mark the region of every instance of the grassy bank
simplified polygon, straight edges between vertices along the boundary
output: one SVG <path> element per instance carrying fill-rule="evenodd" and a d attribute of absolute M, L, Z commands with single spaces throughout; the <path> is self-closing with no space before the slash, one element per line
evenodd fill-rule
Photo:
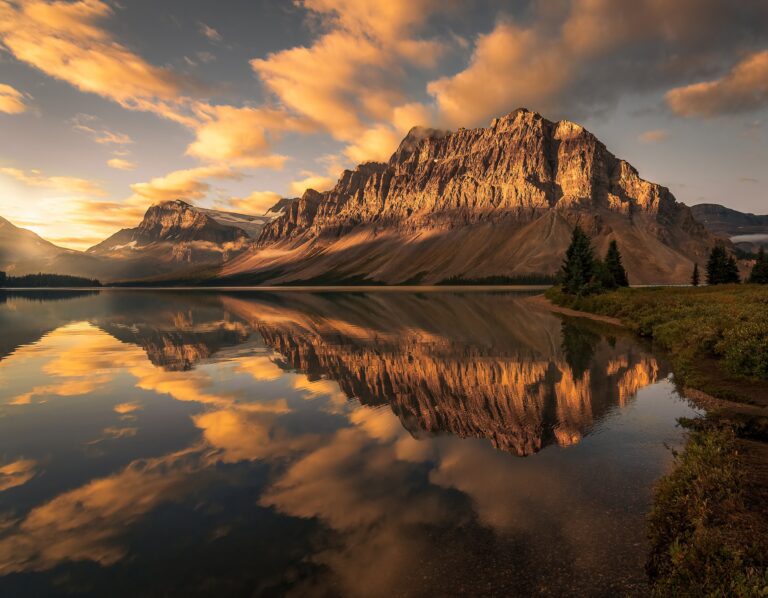
<path fill-rule="evenodd" d="M 623 324 L 670 354 L 677 382 L 728 401 L 701 420 L 686 423 L 691 429 L 684 451 L 677 456 L 677 467 L 658 483 L 649 520 L 650 553 L 648 569 L 656 596 L 768 596 L 768 451 L 764 441 L 768 439 L 768 419 L 765 414 L 768 403 L 768 287 L 752 285 L 727 285 L 703 288 L 637 288 L 584 297 L 572 297 L 553 287 L 546 296 L 560 306 L 619 319 Z"/>
<path fill-rule="evenodd" d="M 547 297 L 556 304 L 570 308 L 618 318 L 628 327 L 640 335 L 652 338 L 654 343 L 671 354 L 677 380 L 724 399 L 751 402 L 750 392 L 742 392 L 745 383 L 759 384 L 768 379 L 768 285 L 722 285 L 713 287 L 685 288 L 628 288 L 602 294 L 576 298 L 565 294 L 556 286 L 547 292 Z"/>
<path fill-rule="evenodd" d="M 759 522 L 755 522 L 749 503 L 747 476 L 740 455 L 736 436 L 732 428 L 705 425 L 691 432 L 685 450 L 677 456 L 677 466 L 673 472 L 661 480 L 657 486 L 653 508 L 649 518 L 649 537 L 652 548 L 647 567 L 656 596 L 732 596 L 737 597 L 768 596 L 768 569 L 766 563 L 768 540 Z"/>

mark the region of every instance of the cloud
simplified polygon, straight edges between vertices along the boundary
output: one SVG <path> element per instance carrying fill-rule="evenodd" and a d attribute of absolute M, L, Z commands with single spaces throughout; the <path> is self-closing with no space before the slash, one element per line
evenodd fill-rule
<path fill-rule="evenodd" d="M 100 197 L 107 195 L 106 191 L 97 183 L 86 179 L 68 176 L 48 176 L 37 170 L 24 170 L 8 167 L 0 167 L 0 173 L 13 178 L 31 187 L 39 187 L 55 189 L 59 191 L 71 194 L 77 194 L 89 196 Z"/>
<path fill-rule="evenodd" d="M 183 80 L 167 69 L 153 66 L 115 40 L 100 26 L 100 22 L 113 15 L 113 8 L 99 0 L 80 0 L 75 2 L 31 0 L 19 4 L 0 0 L 0 41 L 17 59 L 31 65 L 52 77 L 65 81 L 85 92 L 94 93 L 113 100 L 127 107 L 133 107 L 136 101 L 173 100 L 179 97 Z"/>
<path fill-rule="evenodd" d="M 218 42 L 222 41 L 222 37 L 218 31 L 212 27 L 202 22 L 199 22 L 199 32 L 212 42 Z"/>
<path fill-rule="evenodd" d="M 336 181 L 332 178 L 315 173 L 305 172 L 306 178 L 291 182 L 289 186 L 290 194 L 296 196 L 301 196 L 308 189 L 313 189 L 320 192 L 328 190 L 333 187 Z"/>
<path fill-rule="evenodd" d="M 112 158 L 107 161 L 108 166 L 115 169 L 122 170 L 135 170 L 138 165 L 134 162 L 119 158 Z"/>
<path fill-rule="evenodd" d="M 125 415 L 134 413 L 134 412 L 143 409 L 142 405 L 136 402 L 128 402 L 124 403 L 121 403 L 115 406 L 113 410 L 117 413 L 121 415 Z"/>
<path fill-rule="evenodd" d="M 0 467 L 0 492 L 25 484 L 35 476 L 37 462 L 31 459 L 19 459 Z"/>
<path fill-rule="evenodd" d="M 392 127 L 397 107 L 407 104 L 403 89 L 407 76 L 407 66 L 433 67 L 445 48 L 441 42 L 418 38 L 416 34 L 439 4 L 431 0 L 394 0 L 388 3 L 369 0 L 306 0 L 300 4 L 319 20 L 327 31 L 308 46 L 300 46 L 269 54 L 266 58 L 251 59 L 251 66 L 267 88 L 278 97 L 283 105 L 311 120 L 338 140 L 354 143 L 348 154 L 361 161 L 381 158 L 385 139 L 392 140 L 397 129 Z M 359 135 L 367 135 L 368 139 L 362 142 L 358 141 Z"/>
<path fill-rule="evenodd" d="M 759 183 L 759 180 L 755 178 L 751 177 L 740 177 L 740 182 L 755 184 Z"/>
<path fill-rule="evenodd" d="M 231 106 L 215 106 L 199 104 L 197 110 L 202 122 L 196 127 L 196 139 L 187 149 L 186 154 L 210 161 L 226 161 L 234 165 L 248 167 L 264 167 L 280 169 L 288 157 L 270 154 L 272 144 L 283 131 L 297 131 L 308 132 L 312 129 L 306 120 L 290 116 L 284 110 L 269 108 L 238 108 Z"/>
<path fill-rule="evenodd" d="M 8 114 L 19 114 L 25 112 L 28 108 L 25 100 L 28 96 L 20 92 L 10 85 L 0 83 L 0 112 Z"/>
<path fill-rule="evenodd" d="M 344 150 L 344 154 L 351 160 L 357 163 L 369 161 L 373 161 L 386 162 L 400 143 L 403 136 L 398 132 L 385 124 L 378 124 L 366 130 L 358 136 L 354 142 L 349 144 Z"/>
<path fill-rule="evenodd" d="M 79 89 L 115 101 L 126 109 L 151 112 L 194 130 L 197 139 L 188 147 L 188 153 L 205 161 L 229 160 L 233 164 L 252 167 L 281 168 L 286 157 L 270 154 L 270 145 L 285 131 L 307 131 L 306 123 L 280 109 L 224 106 L 216 106 L 190 97 L 189 92 L 198 90 L 200 86 L 167 68 L 154 66 L 113 38 L 101 23 L 114 15 L 113 9 L 102 0 L 80 0 L 73 2 L 34 0 L 18 5 L 7 0 L 0 0 L 0 42 L 15 58 Z M 129 143 L 128 138 L 96 128 L 80 119 L 75 127 L 91 134 L 101 143 Z M 215 40 L 221 38 L 215 30 L 201 23 L 202 30 L 209 39 Z M 199 61 L 210 62 L 214 57 L 209 52 L 197 53 Z"/>
<path fill-rule="evenodd" d="M 217 205 L 227 209 L 231 209 L 249 214 L 264 214 L 281 199 L 281 195 L 271 191 L 255 191 L 244 198 L 231 198 L 217 202 Z"/>
<path fill-rule="evenodd" d="M 519 106 L 571 118 L 605 109 L 615 104 L 622 95 L 635 89 L 643 90 L 668 89 L 669 85 L 707 71 L 721 59 L 722 54 L 742 47 L 753 33 L 759 35 L 758 23 L 768 18 L 768 7 L 757 0 L 745 0 L 736 11 L 728 0 L 681 0 L 672 4 L 655 0 L 567 0 L 556 3 L 539 3 L 525 20 L 502 16 L 491 31 L 478 36 L 467 67 L 454 75 L 437 78 L 426 86 L 437 106 L 441 122 L 449 126 L 471 126 L 484 123 Z"/>
<path fill-rule="evenodd" d="M 708 117 L 724 114 L 736 113 L 753 110 L 768 106 L 768 49 L 747 56 L 733 67 L 727 74 L 720 78 L 672 89 L 665 96 L 667 104 L 676 114 L 686 117 Z"/>
<path fill-rule="evenodd" d="M 120 146 L 125 145 L 132 144 L 133 140 L 129 135 L 112 131 L 100 126 L 98 117 L 86 114 L 78 113 L 72 120 L 73 129 L 77 131 L 85 133 L 92 137 L 96 143 L 107 145 L 116 145 Z"/>
<path fill-rule="evenodd" d="M 655 143 L 663 141 L 667 139 L 669 135 L 669 131 L 662 129 L 656 129 L 652 130 L 649 130 L 642 133 L 638 136 L 638 140 L 644 143 Z"/>
<path fill-rule="evenodd" d="M 243 175 L 225 166 L 210 166 L 179 170 L 167 174 L 161 177 L 156 177 L 145 183 L 132 184 L 131 189 L 137 195 L 156 202 L 178 199 L 193 200 L 205 197 L 211 186 L 203 179 L 239 179 Z"/>

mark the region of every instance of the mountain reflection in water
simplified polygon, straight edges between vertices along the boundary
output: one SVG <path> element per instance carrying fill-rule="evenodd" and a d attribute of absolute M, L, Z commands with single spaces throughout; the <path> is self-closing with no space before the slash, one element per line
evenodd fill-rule
<path fill-rule="evenodd" d="M 663 362 L 628 336 L 587 323 L 566 322 L 517 293 L 450 293 L 253 293 L 110 291 L 50 301 L 9 294 L 0 307 L 0 594 L 139 594 L 372 595 L 499 594 L 588 595 L 643 594 L 644 518 L 653 481 L 670 466 L 666 445 L 680 442 L 674 419 L 692 412 L 675 394 Z"/>

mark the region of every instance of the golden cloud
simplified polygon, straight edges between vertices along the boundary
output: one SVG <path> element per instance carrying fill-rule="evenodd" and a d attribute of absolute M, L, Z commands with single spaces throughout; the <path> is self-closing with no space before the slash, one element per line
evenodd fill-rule
<path fill-rule="evenodd" d="M 0 112 L 11 114 L 19 114 L 24 112 L 29 108 L 25 102 L 25 95 L 9 85 L 0 83 Z"/>
<path fill-rule="evenodd" d="M 768 49 L 747 56 L 733 67 L 727 74 L 718 79 L 694 84 L 670 90 L 665 97 L 667 104 L 676 114 L 686 117 L 700 116 L 709 117 L 721 114 L 757 109 L 768 105 Z"/>
<path fill-rule="evenodd" d="M 19 60 L 31 65 L 52 77 L 65 81 L 85 92 L 95 93 L 129 107 L 137 99 L 150 100 L 154 99 L 171 100 L 178 98 L 182 86 L 180 78 L 166 69 L 153 66 L 121 44 L 115 42 L 99 23 L 113 14 L 112 7 L 99 0 L 80 0 L 75 2 L 32 0 L 21 3 L 0 0 L 0 41 Z"/>
<path fill-rule="evenodd" d="M 160 177 L 153 178 L 149 182 L 132 184 L 131 188 L 134 193 L 142 197 L 158 202 L 176 199 L 194 200 L 204 197 L 211 187 L 203 179 L 239 179 L 241 174 L 225 166 L 211 166 L 177 170 Z"/>
<path fill-rule="evenodd" d="M 1 167 L 0 173 L 13 178 L 26 185 L 33 187 L 39 187 L 55 189 L 59 191 L 72 194 L 76 194 L 99 197 L 107 195 L 106 191 L 97 183 L 86 179 L 68 176 L 50 176 L 44 175 L 41 171 L 33 169 L 27 171 L 15 168 L 7 167 Z"/>
<path fill-rule="evenodd" d="M 313 189 L 320 192 L 328 190 L 332 188 L 336 181 L 332 178 L 315 173 L 304 172 L 305 178 L 300 180 L 294 181 L 290 183 L 289 187 L 291 195 L 300 196 L 308 189 Z"/>
<path fill-rule="evenodd" d="M 366 130 L 356 138 L 356 140 L 345 148 L 344 152 L 347 157 L 354 162 L 360 162 L 373 161 L 386 162 L 397 147 L 402 139 L 403 136 L 386 124 L 378 124 Z"/>
<path fill-rule="evenodd" d="M 378 2 L 373 0 L 306 0 L 300 4 L 318 17 L 330 31 L 317 39 L 311 46 L 293 48 L 270 54 L 265 59 L 252 59 L 251 66 L 264 83 L 286 106 L 323 127 L 336 139 L 355 143 L 346 154 L 353 159 L 363 161 L 389 156 L 383 147 L 391 147 L 395 134 L 391 126 L 396 108 L 404 104 L 401 88 L 404 75 L 403 63 L 418 66 L 432 66 L 443 50 L 442 43 L 415 38 L 413 31 L 423 24 L 437 4 L 432 0 Z M 358 141 L 359 135 L 366 135 L 366 140 Z"/>
<path fill-rule="evenodd" d="M 494 115 L 502 114 L 518 106 L 531 106 L 541 110 L 569 83 L 573 75 L 572 58 L 557 44 L 537 30 L 521 27 L 512 22 L 502 21 L 489 33 L 478 37 L 471 61 L 467 68 L 454 76 L 441 78 L 428 83 L 427 90 L 435 99 L 443 121 L 452 126 L 478 123 Z"/>
<path fill-rule="evenodd" d="M 649 130 L 642 133 L 638 136 L 639 141 L 646 143 L 653 143 L 660 142 L 666 140 L 669 136 L 669 132 L 664 129 L 656 129 L 652 130 Z"/>
<path fill-rule="evenodd" d="M 71 120 L 74 130 L 82 132 L 91 136 L 95 142 L 100 144 L 121 145 L 133 144 L 132 138 L 126 134 L 111 131 L 111 130 L 98 126 L 98 118 L 94 116 L 80 113 Z"/>
<path fill-rule="evenodd" d="M 238 108 L 231 106 L 213 106 L 201 103 L 196 105 L 196 110 L 201 122 L 195 127 L 196 139 L 187 149 L 187 154 L 206 160 L 216 162 L 224 161 L 238 166 L 255 167 L 281 168 L 287 158 L 283 156 L 270 154 L 271 145 L 282 131 L 298 131 L 307 132 L 311 130 L 308 121 L 290 116 L 283 110 L 268 108 Z"/>
<path fill-rule="evenodd" d="M 217 202 L 217 205 L 225 209 L 230 209 L 243 212 L 247 214 L 261 214 L 265 213 L 281 199 L 281 195 L 271 191 L 255 191 L 244 198 L 231 198 Z"/>
<path fill-rule="evenodd" d="M 0 492 L 25 484 L 35 476 L 35 469 L 37 464 L 35 460 L 29 459 L 19 459 L 0 467 Z"/>
<path fill-rule="evenodd" d="M 138 165 L 134 162 L 119 158 L 112 158 L 107 161 L 107 165 L 112 168 L 120 170 L 135 170 Z"/>

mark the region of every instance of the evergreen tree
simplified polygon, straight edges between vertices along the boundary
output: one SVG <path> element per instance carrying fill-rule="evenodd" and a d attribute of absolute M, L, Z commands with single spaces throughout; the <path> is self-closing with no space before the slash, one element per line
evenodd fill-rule
<path fill-rule="evenodd" d="M 691 283 L 694 287 L 698 287 L 700 284 L 700 276 L 698 267 L 698 263 L 695 263 L 694 266 L 693 272 L 692 274 Z"/>
<path fill-rule="evenodd" d="M 577 295 L 587 294 L 592 291 L 595 284 L 596 266 L 593 249 L 589 239 L 578 224 L 573 231 L 571 243 L 566 253 L 566 257 L 562 266 L 562 280 L 563 288 L 566 293 Z"/>
<path fill-rule="evenodd" d="M 711 251 L 707 264 L 707 283 L 711 285 L 719 284 L 736 283 L 740 282 L 738 268 L 736 260 L 733 255 L 729 256 L 723 244 L 718 243 Z"/>
<path fill-rule="evenodd" d="M 749 279 L 749 283 L 762 284 L 768 284 L 768 258 L 765 253 L 765 248 L 761 246 L 755 263 L 752 269 Z"/>
<path fill-rule="evenodd" d="M 736 259 L 733 255 L 729 255 L 726 265 L 725 276 L 725 283 L 740 283 L 740 277 L 737 263 Z"/>
<path fill-rule="evenodd" d="M 5 272 L 4 271 L 0 271 L 0 287 L 1 287 L 5 286 L 7 278 L 7 276 Z"/>
<path fill-rule="evenodd" d="M 611 240 L 605 259 L 605 266 L 613 282 L 612 287 L 625 287 L 629 286 L 627 274 L 623 266 L 621 257 L 616 240 Z"/>

